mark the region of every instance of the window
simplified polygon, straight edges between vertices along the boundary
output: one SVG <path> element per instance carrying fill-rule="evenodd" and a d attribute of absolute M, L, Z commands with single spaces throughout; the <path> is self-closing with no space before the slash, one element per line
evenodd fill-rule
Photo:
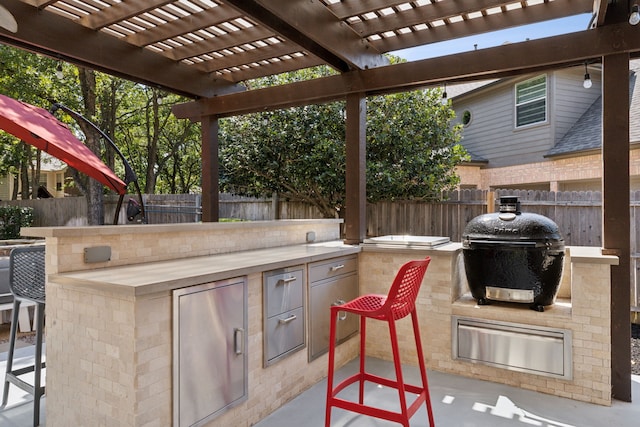
<path fill-rule="evenodd" d="M 465 110 L 462 115 L 462 119 L 461 121 L 464 126 L 466 126 L 470 124 L 472 118 L 472 114 L 471 111 L 467 110 Z"/>
<path fill-rule="evenodd" d="M 546 98 L 547 94 L 546 85 L 546 75 L 542 75 L 516 85 L 515 89 L 516 117 L 516 127 L 520 127 L 538 123 L 542 123 L 546 121 Z"/>

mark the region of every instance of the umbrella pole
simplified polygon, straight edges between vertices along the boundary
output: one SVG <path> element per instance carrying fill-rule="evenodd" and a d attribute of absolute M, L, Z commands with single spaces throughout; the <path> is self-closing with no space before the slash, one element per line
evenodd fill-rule
<path fill-rule="evenodd" d="M 143 225 L 147 223 L 141 191 L 138 183 L 137 176 L 128 162 L 126 158 L 113 141 L 113 140 L 92 122 L 79 113 L 71 109 L 60 103 L 55 102 L 51 108 L 52 115 L 58 109 L 60 109 L 67 113 L 77 120 L 81 120 L 88 124 L 100 134 L 107 143 L 112 147 L 123 163 L 125 170 L 125 174 L 124 183 L 127 185 L 132 182 L 133 182 L 138 195 L 141 212 L 140 211 Z M 119 199 L 114 217 L 113 225 L 117 225 L 119 213 L 122 205 L 124 194 L 121 194 Z"/>
<path fill-rule="evenodd" d="M 120 211 L 122 204 L 124 196 L 124 194 L 120 194 L 114 216 L 113 225 L 117 225 Z"/>
<path fill-rule="evenodd" d="M 145 212 L 144 203 L 140 188 L 137 179 L 134 181 L 134 185 L 138 195 L 140 208 L 141 210 L 141 220 L 143 224 L 147 224 L 147 220 Z"/>

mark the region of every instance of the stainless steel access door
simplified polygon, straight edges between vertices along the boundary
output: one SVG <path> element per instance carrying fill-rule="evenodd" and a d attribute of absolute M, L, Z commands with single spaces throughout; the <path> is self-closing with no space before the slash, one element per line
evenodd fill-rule
<path fill-rule="evenodd" d="M 236 404 L 245 400 L 247 396 L 247 308 L 246 277 L 227 280 L 180 289 L 173 291 L 174 331 L 173 368 L 174 426 L 198 426 L 204 424 Z"/>

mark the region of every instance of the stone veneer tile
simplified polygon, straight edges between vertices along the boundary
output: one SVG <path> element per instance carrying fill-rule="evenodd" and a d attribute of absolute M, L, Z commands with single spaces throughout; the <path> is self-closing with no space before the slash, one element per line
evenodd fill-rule
<path fill-rule="evenodd" d="M 608 310 L 610 298 L 606 288 L 602 284 L 609 281 L 609 265 L 572 264 L 570 281 L 579 292 L 573 292 L 571 306 L 567 309 L 553 306 L 542 314 L 505 305 L 477 306 L 474 300 L 469 300 L 464 297 L 457 303 L 454 293 L 469 292 L 462 287 L 457 289 L 451 285 L 456 279 L 451 263 L 441 257 L 433 257 L 417 300 L 418 313 L 428 367 L 446 372 L 499 382 L 564 397 L 605 405 L 611 405 L 610 383 L 610 341 L 609 337 L 610 319 Z M 451 314 L 468 317 L 553 327 L 573 330 L 573 380 L 556 379 L 459 361 L 451 359 Z M 360 254 L 360 271 L 367 274 L 368 279 L 360 293 L 384 293 L 400 265 L 416 256 L 407 253 L 373 252 L 366 251 Z M 368 335 L 372 338 L 367 350 L 384 359 L 391 360 L 387 336 L 380 328 L 368 327 Z M 398 328 L 400 334 L 411 334 L 411 330 L 404 326 Z"/>
<path fill-rule="evenodd" d="M 600 285 L 590 283 L 608 281 L 608 266 L 572 265 L 572 284 L 589 291 L 575 297 L 569 310 L 552 309 L 542 314 L 496 306 L 488 308 L 457 302 L 463 286 L 451 284 L 460 282 L 454 267 L 460 263 L 454 256 L 437 254 L 433 257 L 418 299 L 420 325 L 428 367 L 441 370 L 519 386 L 524 384 L 534 390 L 601 404 L 610 404 L 610 346 L 608 342 L 608 313 L 600 311 L 601 305 L 608 306 L 610 300 Z M 47 305 L 47 351 L 50 362 L 74 367 L 72 372 L 52 372 L 47 381 L 63 392 L 48 395 L 47 418 L 54 426 L 81 425 L 80 419 L 90 419 L 97 425 L 118 425 L 124 419 L 126 425 L 171 425 L 171 420 L 171 340 L 171 298 L 169 294 L 156 298 L 136 298 L 123 295 L 104 297 L 103 292 L 78 289 L 53 284 L 46 292 L 62 303 Z M 566 381 L 451 360 L 451 314 L 485 317 L 489 319 L 529 322 L 533 319 L 541 326 L 574 325 L 574 380 Z M 213 421 L 210 425 L 250 426 L 326 375 L 327 355 L 307 363 L 307 349 L 294 353 L 283 362 L 264 368 L 262 350 L 262 297 L 261 274 L 249 276 L 249 395 L 248 400 Z M 310 226 L 306 223 L 299 225 L 286 224 L 286 233 L 270 233 L 259 224 L 253 224 L 239 232 L 222 229 L 207 234 L 182 232 L 159 240 L 150 234 L 122 235 L 100 234 L 83 241 L 83 245 L 108 245 L 112 247 L 112 266 L 172 258 L 183 254 L 192 256 L 251 249 L 265 245 L 286 245 L 302 243 Z M 363 252 L 360 256 L 360 272 L 368 279 L 361 282 L 361 292 L 386 293 L 400 265 L 406 261 L 424 256 L 407 253 L 377 253 Z M 47 240 L 61 244 L 47 253 L 48 272 L 80 270 L 102 266 L 84 264 L 80 248 L 73 245 L 74 239 L 61 237 Z M 385 325 L 375 326 L 370 322 L 368 354 L 388 359 L 389 337 Z M 337 357 L 340 365 L 356 356 L 359 340 L 355 338 L 338 347 Z M 330 227 L 312 226 L 320 241 L 338 238 L 333 223 Z M 399 328 L 402 344 L 413 349 L 410 322 L 401 322 Z M 83 349 L 95 347 L 98 351 L 96 358 L 85 357 Z M 402 359 L 415 359 L 414 350 L 408 350 Z M 77 352 L 70 353 L 64 348 L 76 348 Z M 601 296 L 594 302 L 590 293 Z M 275 391 L 276 399 L 268 396 Z M 99 304 L 110 304 L 107 309 Z"/>
<path fill-rule="evenodd" d="M 77 367 L 71 372 L 51 372 L 50 382 L 59 392 L 48 397 L 47 421 L 55 426 L 82 425 L 81 420 L 91 420 L 96 425 L 125 425 L 164 426 L 172 424 L 172 387 L 171 297 L 169 293 L 156 297 L 137 297 L 122 295 L 109 295 L 97 290 L 87 290 L 52 284 L 51 295 L 59 294 L 65 296 L 52 298 L 60 303 L 48 304 L 48 349 L 50 364 L 66 358 L 62 365 Z M 285 363 L 277 363 L 267 368 L 263 368 L 262 345 L 262 274 L 251 274 L 248 281 L 249 295 L 248 305 L 249 335 L 249 400 L 217 418 L 210 425 L 250 426 L 325 376 L 327 360 L 326 355 L 309 364 L 306 348 L 290 356 Z M 112 260 L 125 263 L 150 261 L 174 256 L 176 252 L 199 255 L 222 251 L 251 249 L 261 237 L 271 241 L 266 244 L 297 244 L 310 228 L 306 224 L 286 233 L 267 233 L 259 225 L 245 233 L 225 233 L 225 239 L 200 239 L 197 235 L 156 239 L 153 235 L 133 240 L 129 237 L 106 235 L 91 240 L 91 245 L 112 245 Z M 64 265 L 55 272 L 100 267 L 100 265 L 84 265 L 81 258 L 85 245 L 62 244 L 56 248 Z M 358 348 L 358 339 L 353 339 L 339 346 L 336 357 L 339 366 L 356 356 Z M 338 237 L 335 231 L 314 226 L 319 240 Z M 228 249 L 220 249 L 219 241 L 229 242 Z M 67 347 L 80 350 L 72 353 L 63 350 Z M 96 356 L 85 358 L 84 353 Z M 291 239 L 291 233 L 298 235 Z"/>

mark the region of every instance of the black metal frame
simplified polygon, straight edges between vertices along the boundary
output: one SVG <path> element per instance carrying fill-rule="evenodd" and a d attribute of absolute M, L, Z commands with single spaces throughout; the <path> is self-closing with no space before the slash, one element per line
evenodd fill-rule
<path fill-rule="evenodd" d="M 65 112 L 77 120 L 81 120 L 89 125 L 101 135 L 104 140 L 108 142 L 111 147 L 118 155 L 123 163 L 125 170 L 124 182 L 126 186 L 133 181 L 139 201 L 141 219 L 142 223 L 147 223 L 142 195 L 138 182 L 137 176 L 123 154 L 116 145 L 112 139 L 92 122 L 79 113 L 56 101 L 51 107 L 50 111 L 53 115 L 58 109 Z M 113 225 L 117 225 L 118 218 L 120 209 L 121 209 L 124 196 L 124 194 L 120 194 L 114 217 Z M 131 220 L 130 215 L 127 219 Z"/>

